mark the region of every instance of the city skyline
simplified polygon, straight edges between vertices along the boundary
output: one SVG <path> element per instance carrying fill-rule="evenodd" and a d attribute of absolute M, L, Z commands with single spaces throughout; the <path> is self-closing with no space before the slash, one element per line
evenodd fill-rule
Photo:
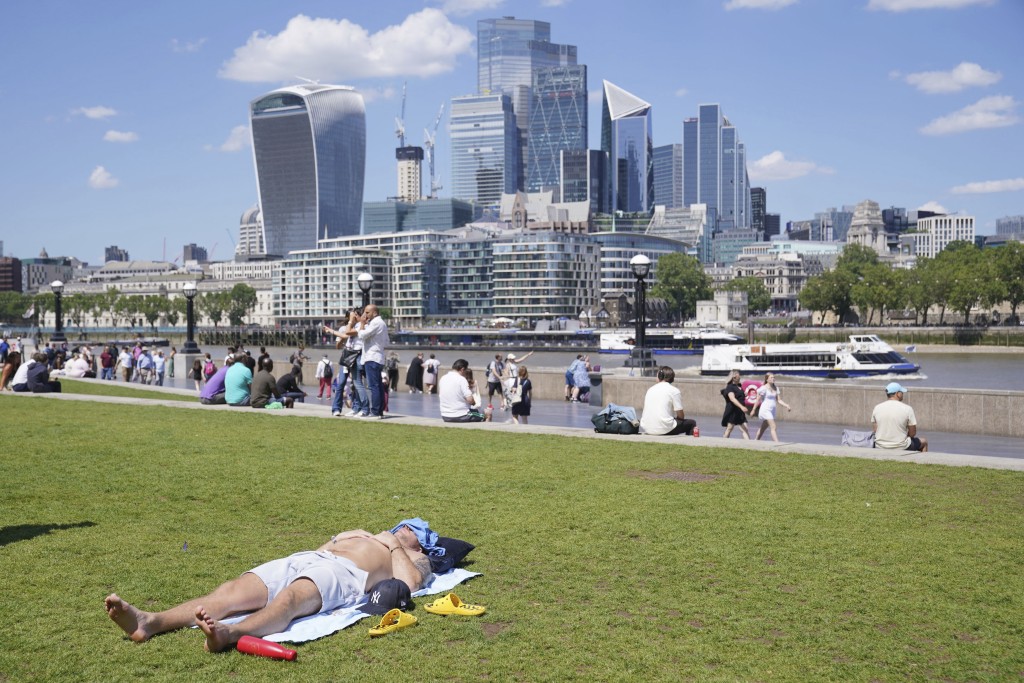
<path fill-rule="evenodd" d="M 440 104 L 477 92 L 476 22 L 508 15 L 551 23 L 551 42 L 575 46 L 589 73 L 589 149 L 599 149 L 602 80 L 608 80 L 652 103 L 654 146 L 682 143 L 683 123 L 703 104 L 718 104 L 743 135 L 751 185 L 767 189 L 767 210 L 786 221 L 811 219 L 817 212 L 870 199 L 885 207 L 936 208 L 976 215 L 979 234 L 994 234 L 996 218 L 1024 213 L 1024 129 L 1019 111 L 1024 92 L 1018 31 L 1024 24 L 1024 4 L 1007 0 L 845 0 L 833 4 L 795 0 L 705 0 L 672 7 L 653 2 L 631 3 L 629 15 L 606 0 L 504 3 L 491 0 L 395 1 L 384 9 L 324 2 L 297 2 L 284 6 L 223 3 L 212 6 L 186 0 L 171 7 L 117 3 L 94 7 L 72 2 L 15 5 L 4 24 L 0 92 L 21 97 L 26 106 L 6 108 L 0 138 L 7 153 L 0 181 L 0 198 L 7 212 L 0 236 L 7 256 L 34 257 L 41 251 L 101 263 L 105 246 L 116 245 L 141 259 L 175 258 L 187 242 L 207 247 L 213 260 L 231 258 L 242 214 L 257 201 L 257 190 L 247 113 L 250 100 L 304 78 L 354 87 L 365 97 L 367 129 L 365 202 L 396 195 L 394 118 L 400 110 L 402 83 L 408 80 L 407 144 L 421 144 L 421 129 L 431 127 Z M 438 132 L 437 168 L 446 186 L 439 195 L 452 196 L 448 112 Z"/>

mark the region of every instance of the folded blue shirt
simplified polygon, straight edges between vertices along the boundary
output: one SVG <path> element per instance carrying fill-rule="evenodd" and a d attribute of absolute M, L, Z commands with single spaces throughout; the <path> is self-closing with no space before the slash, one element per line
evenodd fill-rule
<path fill-rule="evenodd" d="M 399 529 L 404 526 L 408 527 L 416 536 L 425 553 L 429 556 L 438 557 L 444 556 L 446 551 L 445 548 L 438 546 L 437 542 L 439 535 L 430 529 L 428 522 L 418 517 L 404 520 L 391 529 L 391 533 L 395 533 Z"/>

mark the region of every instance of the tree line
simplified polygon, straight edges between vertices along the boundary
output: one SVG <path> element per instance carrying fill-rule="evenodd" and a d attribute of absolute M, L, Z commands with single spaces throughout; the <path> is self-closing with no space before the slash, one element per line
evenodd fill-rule
<path fill-rule="evenodd" d="M 115 327 L 148 325 L 155 331 L 160 320 L 173 327 L 185 319 L 186 301 L 182 296 L 172 298 L 162 294 L 144 295 L 124 294 L 112 287 L 101 293 L 70 293 L 62 296 L 62 314 L 66 328 L 75 327 L 98 326 L 101 319 L 109 318 Z M 231 325 L 239 326 L 255 308 L 257 300 L 256 290 L 243 283 L 238 283 L 230 290 L 198 294 L 194 300 L 198 318 L 207 317 L 216 327 L 226 318 Z M 25 324 L 29 319 L 39 320 L 42 316 L 55 310 L 55 295 L 51 292 L 41 292 L 35 295 L 16 292 L 0 292 L 0 320 L 17 325 Z"/>
<path fill-rule="evenodd" d="M 969 322 L 971 309 L 978 307 L 988 310 L 1005 302 L 1011 307 L 1011 319 L 1017 320 L 1017 308 L 1024 299 L 1024 244 L 1012 241 L 1002 248 L 980 249 L 970 241 L 953 242 L 934 258 L 919 258 L 912 269 L 895 269 L 879 261 L 877 253 L 862 245 L 848 245 L 839 258 L 835 269 L 808 279 L 798 297 L 803 308 L 823 315 L 831 311 L 839 322 L 847 321 L 855 308 L 860 314 L 862 324 L 882 323 L 887 312 L 912 311 L 915 324 L 928 324 L 929 311 L 935 308 L 939 311 L 939 325 L 944 324 L 947 310 L 961 315 L 964 322 Z"/>

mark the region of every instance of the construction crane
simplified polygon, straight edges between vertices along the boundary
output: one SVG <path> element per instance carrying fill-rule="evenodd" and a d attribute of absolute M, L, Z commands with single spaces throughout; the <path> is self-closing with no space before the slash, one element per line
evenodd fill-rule
<path fill-rule="evenodd" d="M 430 180 L 430 198 L 437 198 L 437 191 L 443 188 L 439 177 L 435 173 L 435 148 L 436 136 L 439 125 L 443 115 L 444 107 L 443 101 L 434 124 L 433 131 L 425 129 L 424 134 L 425 146 L 426 154 L 429 166 Z"/>
<path fill-rule="evenodd" d="M 405 127 L 404 122 L 407 87 L 407 82 L 403 82 L 402 100 L 400 117 L 396 117 L 395 121 L 396 125 L 395 134 L 399 141 L 399 147 L 402 148 L 406 146 L 405 141 Z"/>

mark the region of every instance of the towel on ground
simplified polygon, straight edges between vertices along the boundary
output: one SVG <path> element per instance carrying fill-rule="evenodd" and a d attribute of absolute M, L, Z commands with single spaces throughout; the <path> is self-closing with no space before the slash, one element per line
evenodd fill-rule
<path fill-rule="evenodd" d="M 393 534 L 398 531 L 401 527 L 406 526 L 415 534 L 424 552 L 430 557 L 440 557 L 445 555 L 445 548 L 438 546 L 437 543 L 439 537 L 438 533 L 431 530 L 428 522 L 418 517 L 402 520 L 389 531 Z"/>
<path fill-rule="evenodd" d="M 298 643 L 325 637 L 345 628 L 370 615 L 360 611 L 358 607 L 367 601 L 369 595 L 364 595 L 358 604 L 300 618 L 291 622 L 285 631 L 261 637 L 272 642 L 285 642 Z M 432 576 L 431 580 L 422 588 L 412 594 L 413 597 L 435 594 L 450 590 L 461 583 L 480 574 L 459 568 L 454 568 L 442 574 Z M 223 620 L 226 624 L 241 622 L 247 615 L 242 615 Z"/>

